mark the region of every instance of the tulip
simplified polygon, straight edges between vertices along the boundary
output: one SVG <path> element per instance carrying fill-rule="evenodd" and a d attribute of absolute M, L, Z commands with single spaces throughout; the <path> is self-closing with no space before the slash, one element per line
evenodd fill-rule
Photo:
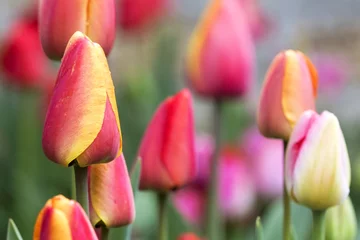
<path fill-rule="evenodd" d="M 352 240 L 356 239 L 357 231 L 357 222 L 354 208 L 350 198 L 348 197 L 342 204 L 331 208 L 327 210 L 325 218 L 326 240 Z"/>
<path fill-rule="evenodd" d="M 199 238 L 196 234 L 192 233 L 185 233 L 181 235 L 176 239 L 179 240 L 201 240 L 201 238 Z"/>
<path fill-rule="evenodd" d="M 192 181 L 196 173 L 196 167 L 194 147 L 194 126 L 192 97 L 190 92 L 185 89 L 173 96 L 168 98 L 159 106 L 147 128 L 142 140 L 139 150 L 138 155 L 142 162 L 142 166 L 140 180 L 140 190 L 150 189 L 164 192 L 179 188 Z"/>
<path fill-rule="evenodd" d="M 349 193 L 350 179 L 351 179 L 349 158 L 344 138 L 338 120 L 334 114 L 325 111 L 320 115 L 310 110 L 303 113 L 294 129 L 289 142 L 286 153 L 285 176 L 286 185 L 288 194 L 297 202 L 314 210 L 323 210 L 341 203 L 345 200 Z"/>
<path fill-rule="evenodd" d="M 50 74 L 51 70 L 50 64 L 42 49 L 38 33 L 38 24 L 36 19 L 32 16 L 28 16 L 23 18 L 11 27 L 9 32 L 7 33 L 2 41 L 2 46 L 0 56 L 0 61 L 1 71 L 4 73 L 7 83 L 23 88 L 32 88 L 41 86 L 43 80 Z"/>
<path fill-rule="evenodd" d="M 251 88 L 253 81 L 254 57 L 255 59 L 254 47 L 249 28 L 243 10 L 237 0 L 212 0 L 203 15 L 190 40 L 186 60 L 186 71 L 191 87 L 198 93 L 203 96 L 217 98 L 240 97 L 247 93 Z"/>
<path fill-rule="evenodd" d="M 121 155 L 111 162 L 106 164 L 98 164 L 89 167 L 89 180 L 90 218 L 93 225 L 96 226 L 103 224 L 107 227 L 117 227 L 129 224 L 133 222 L 135 218 L 135 210 L 133 193 L 123 153 Z"/>
<path fill-rule="evenodd" d="M 119 21 L 121 28 L 128 31 L 135 30 L 139 29 L 152 22 L 158 18 L 165 13 L 167 2 L 167 0 L 119 0 Z"/>
<path fill-rule="evenodd" d="M 115 38 L 115 0 L 100 0 L 96 1 L 86 0 L 40 0 L 39 9 L 39 25 L 41 41 L 44 51 L 50 58 L 59 59 L 63 56 L 65 49 L 70 38 L 76 31 L 80 31 L 87 35 L 95 42 L 99 43 L 104 50 L 105 54 L 108 55 L 113 45 Z"/>
<path fill-rule="evenodd" d="M 66 240 L 77 240 L 81 239 L 94 240 L 98 240 L 94 230 L 91 225 L 84 211 L 81 207 L 76 201 L 70 200 L 61 195 L 58 195 L 47 201 L 44 207 L 40 212 L 37 218 L 34 230 L 33 239 L 36 240 L 59 239 Z"/>
<path fill-rule="evenodd" d="M 121 153 L 121 149 L 122 143 L 120 125 L 116 103 L 113 83 L 105 55 L 100 45 L 94 43 L 88 38 L 80 32 L 76 32 L 70 40 L 65 52 L 58 75 L 46 116 L 42 140 L 44 152 L 48 158 L 56 163 L 66 166 L 72 165 L 76 162 L 81 168 L 96 163 L 104 163 L 112 160 Z"/>
<path fill-rule="evenodd" d="M 315 100 L 317 92 L 317 76 L 316 69 L 308 58 L 302 53 L 298 51 L 288 50 L 278 54 L 273 61 L 266 75 L 261 95 L 257 121 L 260 131 L 264 136 L 272 138 L 280 138 L 286 141 L 289 139 L 292 130 L 300 116 L 305 110 L 315 110 Z"/>
<path fill-rule="evenodd" d="M 260 197 L 267 200 L 276 198 L 282 196 L 283 186 L 283 152 L 284 150 L 282 141 L 278 139 L 273 139 L 265 138 L 255 127 L 247 130 L 241 140 L 241 147 L 244 152 L 250 168 L 251 173 L 253 176 L 256 187 L 256 190 Z"/>

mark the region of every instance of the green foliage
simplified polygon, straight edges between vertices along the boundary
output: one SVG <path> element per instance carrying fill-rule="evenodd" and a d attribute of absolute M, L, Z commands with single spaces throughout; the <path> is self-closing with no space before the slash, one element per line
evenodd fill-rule
<path fill-rule="evenodd" d="M 7 234 L 6 240 L 22 240 L 21 234 L 20 233 L 16 225 L 12 219 L 9 219 L 8 225 Z"/>

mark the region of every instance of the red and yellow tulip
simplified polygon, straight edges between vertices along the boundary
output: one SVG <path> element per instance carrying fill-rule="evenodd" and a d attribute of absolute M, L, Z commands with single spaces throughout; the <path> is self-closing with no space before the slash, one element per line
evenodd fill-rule
<path fill-rule="evenodd" d="M 121 153 L 121 149 L 122 143 L 120 125 L 113 84 L 106 57 L 100 45 L 93 42 L 82 33 L 76 32 L 70 40 L 65 52 L 58 75 L 46 116 L 42 140 L 44 152 L 48 158 L 56 163 L 66 166 L 73 164 L 75 160 L 80 167 L 84 167 L 96 163 L 103 163 L 111 161 Z"/>

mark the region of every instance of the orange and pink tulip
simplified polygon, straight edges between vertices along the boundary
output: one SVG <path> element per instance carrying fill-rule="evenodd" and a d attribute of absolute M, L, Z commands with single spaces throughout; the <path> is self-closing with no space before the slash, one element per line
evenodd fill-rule
<path fill-rule="evenodd" d="M 135 220 L 135 209 L 133 193 L 125 160 L 123 154 L 122 154 L 110 163 L 93 165 L 89 167 L 89 185 L 90 215 L 91 223 L 95 226 L 103 224 L 107 227 L 117 227 L 130 224 Z"/>
<path fill-rule="evenodd" d="M 280 138 L 287 141 L 297 121 L 303 112 L 307 110 L 315 110 L 315 102 L 318 84 L 316 70 L 309 58 L 299 51 L 289 50 L 281 52 L 277 55 L 271 64 L 266 75 L 261 94 L 257 120 L 259 129 L 264 136 L 271 138 Z"/>
<path fill-rule="evenodd" d="M 96 240 L 98 239 L 94 230 L 84 211 L 81 207 L 80 204 L 73 200 L 70 200 L 61 195 L 58 195 L 47 201 L 44 207 L 40 212 L 37 218 L 34 230 L 33 236 L 33 240 L 63 239 L 64 240 L 78 240 L 82 239 L 91 240 Z"/>
<path fill-rule="evenodd" d="M 104 50 L 105 54 L 108 55 L 112 48 L 115 37 L 115 26 L 116 22 L 115 17 L 115 0 L 100 0 L 96 1 L 86 0 L 40 0 L 39 7 L 39 17 L 40 35 L 43 48 L 45 52 L 50 58 L 59 59 L 63 56 L 67 43 L 72 35 L 77 31 L 82 32 L 88 36 L 95 42 L 99 43 Z"/>
<path fill-rule="evenodd" d="M 138 155 L 142 162 L 140 182 L 140 190 L 150 189 L 160 191 L 167 191 L 179 188 L 190 182 L 194 179 L 196 172 L 196 167 L 194 147 L 194 129 L 193 106 L 191 93 L 185 89 L 173 96 L 168 98 L 159 106 L 147 128 L 142 140 Z"/>
<path fill-rule="evenodd" d="M 253 75 L 255 56 L 254 45 L 248 24 L 238 0 L 212 0 L 203 15 L 190 40 L 186 60 L 186 73 L 191 87 L 199 94 L 207 97 L 220 98 L 241 97 L 251 90 L 253 83 Z"/>
<path fill-rule="evenodd" d="M 97 163 L 103 163 L 111 161 L 121 153 L 122 143 L 120 125 L 118 114 L 113 83 L 105 54 L 100 45 L 91 41 L 90 39 L 80 32 L 76 32 L 70 40 L 63 58 L 46 116 L 42 140 L 44 153 L 48 158 L 56 163 L 66 166 L 74 164 L 75 160 L 80 167 L 84 167 Z"/>

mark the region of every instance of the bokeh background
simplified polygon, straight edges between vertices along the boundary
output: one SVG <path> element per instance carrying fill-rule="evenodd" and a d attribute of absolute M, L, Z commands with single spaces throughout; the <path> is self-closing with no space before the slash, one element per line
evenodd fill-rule
<path fill-rule="evenodd" d="M 360 213 L 360 122 L 360 86 L 359 82 L 360 44 L 360 29 L 359 20 L 360 2 L 356 0 L 257 0 L 252 0 L 266 17 L 264 35 L 256 41 L 256 85 L 246 99 L 226 103 L 223 137 L 224 144 L 237 145 L 246 130 L 255 125 L 255 115 L 260 89 L 266 70 L 274 56 L 283 49 L 294 48 L 304 51 L 314 62 L 318 69 L 320 80 L 318 111 L 326 109 L 335 113 L 338 117 L 342 126 L 352 162 L 352 189 L 351 194 L 356 210 Z M 202 11 L 207 4 L 207 0 L 170 0 L 170 7 L 159 19 L 140 31 L 130 33 L 119 29 L 115 46 L 109 58 L 109 62 L 115 84 L 124 143 L 124 152 L 129 168 L 135 158 L 137 149 L 145 128 L 158 104 L 167 96 L 173 94 L 186 85 L 184 70 L 184 56 L 188 39 Z M 0 238 L 5 238 L 8 218 L 13 218 L 25 239 L 31 239 L 33 228 L 38 213 L 48 198 L 60 193 L 70 197 L 72 169 L 59 166 L 47 160 L 42 151 L 41 144 L 42 126 L 49 92 L 20 87 L 8 80 L 6 74 L 1 70 L 0 102 Z M 154 194 L 147 192 L 140 192 L 136 199 L 137 215 L 134 230 L 134 239 L 155 239 L 156 220 L 157 212 Z M 32 8 L 34 1 L 16 0 L 0 0 L 0 51 L 4 47 L 3 43 L 24 13 Z M 268 201 L 252 214 L 262 216 L 266 236 L 270 239 L 280 239 L 282 215 L 281 204 L 276 197 Z M 211 102 L 195 96 L 195 112 L 197 132 L 208 134 L 211 130 Z M 170 198 L 170 239 L 175 239 L 178 234 L 185 231 L 200 231 L 201 227 L 186 220 L 173 205 L 174 200 Z M 300 239 L 306 239 L 311 224 L 310 211 L 294 204 L 293 219 Z M 254 233 L 253 225 L 254 218 L 232 224 L 234 239 L 253 239 Z M 48 78 L 49 85 L 55 81 L 58 63 L 52 62 L 54 74 Z M 121 229 L 112 232 L 112 238 L 116 239 Z"/>

